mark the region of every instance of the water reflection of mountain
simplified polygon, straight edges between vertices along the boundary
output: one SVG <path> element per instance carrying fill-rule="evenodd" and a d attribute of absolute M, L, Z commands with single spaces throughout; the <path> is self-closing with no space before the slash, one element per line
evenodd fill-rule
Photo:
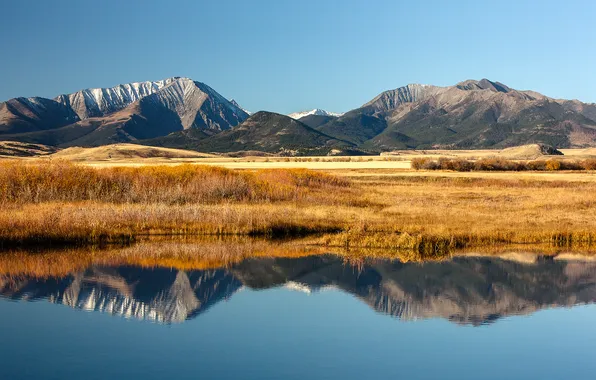
<path fill-rule="evenodd" d="M 355 295 L 378 311 L 406 320 L 440 317 L 459 323 L 476 325 L 491 322 L 503 316 L 530 313 L 543 308 L 567 306 L 596 302 L 596 263 L 555 260 L 544 258 L 532 263 L 524 263 L 497 258 L 479 257 L 462 257 L 442 262 L 414 263 L 380 260 L 366 260 L 360 265 L 351 265 L 335 255 L 288 259 L 251 259 L 225 269 L 198 271 L 185 271 L 131 267 L 94 267 L 67 277 L 39 280 L 23 277 L 0 277 L 0 295 L 11 299 L 26 300 L 46 299 L 73 307 L 168 323 L 183 321 L 196 316 L 214 304 L 229 297 L 244 286 L 256 289 L 262 289 L 291 284 L 293 288 L 310 291 L 330 286 Z"/>
<path fill-rule="evenodd" d="M 243 285 L 229 273 L 223 270 L 214 270 L 186 272 L 161 268 L 153 269 L 125 266 L 123 267 L 93 267 L 83 272 L 59 279 L 38 280 L 23 278 L 0 278 L 0 295 L 13 299 L 32 300 L 42 299 L 76 308 L 106 312 L 117 315 L 157 321 L 166 323 L 181 322 L 196 315 L 221 300 L 228 298 Z"/>

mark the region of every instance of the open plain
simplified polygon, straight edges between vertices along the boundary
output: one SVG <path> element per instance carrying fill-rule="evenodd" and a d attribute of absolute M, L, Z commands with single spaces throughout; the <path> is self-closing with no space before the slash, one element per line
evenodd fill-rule
<path fill-rule="evenodd" d="M 557 171 L 476 171 L 414 170 L 409 167 L 415 157 L 462 157 L 476 159 L 499 156 L 500 151 L 407 151 L 378 156 L 336 157 L 226 157 L 185 151 L 127 145 L 69 149 L 50 155 L 4 160 L 0 168 L 1 185 L 0 237 L 5 245 L 57 242 L 84 244 L 103 242 L 132 241 L 142 236 L 165 235 L 261 235 L 269 237 L 309 236 L 309 244 L 361 248 L 390 248 L 432 253 L 483 245 L 514 244 L 590 247 L 596 240 L 596 172 L 592 170 Z M 563 156 L 543 156 L 534 159 L 576 160 L 590 158 L 592 151 L 568 149 Z"/>

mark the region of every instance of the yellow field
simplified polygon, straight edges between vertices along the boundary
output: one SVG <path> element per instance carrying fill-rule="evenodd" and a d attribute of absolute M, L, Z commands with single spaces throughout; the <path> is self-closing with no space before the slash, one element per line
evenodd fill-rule
<path fill-rule="evenodd" d="M 0 236 L 4 242 L 92 242 L 123 239 L 131 240 L 148 235 L 305 235 L 315 233 L 326 234 L 309 237 L 310 244 L 356 248 L 390 248 L 433 252 L 498 244 L 538 244 L 556 247 L 591 247 L 596 241 L 596 171 L 550 172 L 476 172 L 416 171 L 409 168 L 410 160 L 426 153 L 408 151 L 373 157 L 242 157 L 123 157 L 108 159 L 82 154 L 89 159 L 72 168 L 52 158 L 10 160 L 15 164 L 36 167 L 50 165 L 40 173 L 15 174 L 9 170 L 0 186 L 0 193 L 5 192 L 0 213 Z M 479 158 L 497 155 L 498 151 L 434 151 L 432 155 L 448 154 Z M 565 159 L 590 157 L 590 150 L 567 150 Z M 230 169 L 206 170 L 214 165 Z M 319 180 L 316 173 L 329 175 Z M 63 153 L 61 159 L 69 158 Z"/>
<path fill-rule="evenodd" d="M 540 154 L 533 145 L 502 150 L 414 150 L 396 151 L 375 156 L 348 156 L 288 157 L 259 156 L 235 157 L 195 152 L 186 150 L 152 147 L 130 144 L 115 144 L 93 148 L 69 148 L 50 155 L 34 157 L 18 158 L 22 160 L 32 161 L 43 160 L 65 160 L 96 167 L 107 167 L 122 166 L 135 167 L 149 165 L 166 165 L 195 164 L 217 166 L 233 169 L 252 169 L 299 168 L 330 171 L 343 170 L 346 175 L 350 175 L 350 171 L 370 172 L 372 170 L 384 170 L 383 174 L 392 174 L 396 171 L 409 171 L 412 159 L 424 157 L 436 159 L 442 157 L 468 159 L 472 160 L 490 157 L 501 157 L 509 159 L 542 159 L 553 158 L 567 160 L 576 160 L 596 157 L 596 148 L 582 149 L 563 149 L 564 156 L 545 156 Z"/>

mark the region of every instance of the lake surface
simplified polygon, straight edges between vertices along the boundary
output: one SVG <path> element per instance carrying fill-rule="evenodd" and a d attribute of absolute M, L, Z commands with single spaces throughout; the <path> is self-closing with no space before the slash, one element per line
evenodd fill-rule
<path fill-rule="evenodd" d="M 440 262 L 414 263 L 369 258 L 352 263 L 333 255 L 293 258 L 250 259 L 218 269 L 181 271 L 177 269 L 95 265 L 66 275 L 35 277 L 24 274 L 0 275 L 0 379 L 197 379 L 373 379 L 396 378 L 421 379 L 594 379 L 596 375 L 596 262 L 542 258 L 530 262 L 492 257 L 459 257 Z"/>

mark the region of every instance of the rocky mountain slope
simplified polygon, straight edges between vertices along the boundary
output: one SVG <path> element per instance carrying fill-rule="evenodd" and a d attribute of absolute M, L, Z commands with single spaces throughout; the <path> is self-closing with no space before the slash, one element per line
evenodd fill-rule
<path fill-rule="evenodd" d="M 120 85 L 110 88 L 104 88 L 86 89 L 70 94 L 59 95 L 54 100 L 72 109 L 78 116 L 82 120 L 94 117 L 100 117 L 120 110 L 140 99 L 156 92 L 177 80 L 179 78 L 170 78 L 153 82 L 140 82 Z"/>
<path fill-rule="evenodd" d="M 37 117 L 40 121 L 34 124 L 26 117 L 34 107 L 24 100 L 19 103 L 28 105 L 26 111 L 8 113 L 0 111 L 0 139 L 46 144 L 64 147 L 71 146 L 96 146 L 164 136 L 172 132 L 193 128 L 217 132 L 229 129 L 247 118 L 248 114 L 205 84 L 186 78 L 175 77 L 156 82 L 134 83 L 107 89 L 90 89 L 67 95 L 62 95 L 53 100 L 43 99 L 43 104 L 62 110 L 62 112 L 46 112 Z M 16 99 L 0 104 L 0 110 L 13 110 Z M 56 116 L 59 120 L 49 120 L 48 113 Z M 26 122 L 30 125 L 27 129 L 21 126 Z"/>
<path fill-rule="evenodd" d="M 448 261 L 420 263 L 405 263 L 370 258 L 357 266 L 353 266 L 335 255 L 288 259 L 249 259 L 225 269 L 198 271 L 186 271 L 128 266 L 120 267 L 95 267 L 61 278 L 36 279 L 23 276 L 0 276 L 0 296 L 17 300 L 31 300 L 44 299 L 76 308 L 106 312 L 120 316 L 154 320 L 165 323 L 181 322 L 197 316 L 219 301 L 227 299 L 243 287 L 263 289 L 284 285 L 293 290 L 315 292 L 323 288 L 333 288 L 352 294 L 379 312 L 405 320 L 440 317 L 460 324 L 478 325 L 492 323 L 505 316 L 527 314 L 546 308 L 571 306 L 596 302 L 596 263 L 571 260 L 567 261 L 538 256 L 535 261 L 520 261 L 496 257 L 457 257 Z"/>
<path fill-rule="evenodd" d="M 276 128 L 272 128 L 273 116 L 263 117 L 266 113 L 253 120 L 250 129 L 245 125 L 235 133 L 224 132 L 239 125 L 250 116 L 234 101 L 229 101 L 205 84 L 187 78 L 173 77 L 161 81 L 133 83 L 104 89 L 89 89 L 51 99 L 37 98 L 19 98 L 0 103 L 0 139 L 65 147 L 74 146 L 96 146 L 124 142 L 154 143 L 160 146 L 228 152 L 240 149 L 256 149 L 275 154 L 281 149 L 301 150 L 320 154 L 337 140 L 361 151 L 378 152 L 402 149 L 459 149 L 502 148 L 531 144 L 545 144 L 560 148 L 596 147 L 596 104 L 588 104 L 573 100 L 554 99 L 532 91 L 520 91 L 490 80 L 469 80 L 447 87 L 413 84 L 381 93 L 362 106 L 341 115 L 318 109 L 292 114 L 283 121 L 277 115 Z M 290 122 L 297 119 L 301 128 Z M 280 122 L 285 125 L 279 134 Z"/>
<path fill-rule="evenodd" d="M 343 132 L 357 137 L 363 148 L 382 150 L 416 148 L 500 148 L 533 143 L 545 143 L 559 148 L 592 146 L 596 144 L 596 120 L 593 105 L 570 101 L 552 99 L 535 92 L 514 90 L 500 83 L 484 79 L 479 81 L 469 80 L 450 87 L 441 87 L 425 85 L 410 85 L 382 93 L 358 109 L 350 112 L 330 123 L 323 125 L 317 129 L 333 135 Z M 360 120 L 365 119 L 377 127 L 366 134 L 356 135 L 364 123 Z"/>
<path fill-rule="evenodd" d="M 0 103 L 0 138 L 3 139 L 3 135 L 14 135 L 47 130 L 62 127 L 79 121 L 80 119 L 74 110 L 54 100 L 36 97 L 32 98 L 16 98 Z"/>

